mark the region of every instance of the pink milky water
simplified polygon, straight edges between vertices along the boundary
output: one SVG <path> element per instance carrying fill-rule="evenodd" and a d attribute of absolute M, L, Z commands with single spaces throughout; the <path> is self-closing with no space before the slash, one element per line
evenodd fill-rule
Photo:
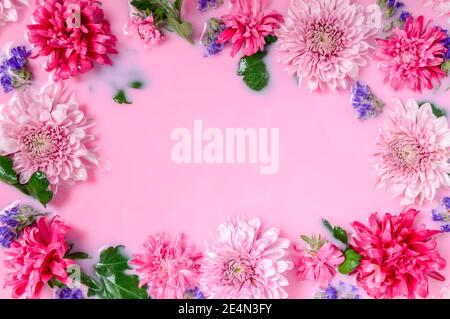
<path fill-rule="evenodd" d="M 349 104 L 350 94 L 346 91 L 338 93 L 311 93 L 305 88 L 299 88 L 278 62 L 279 53 L 271 47 L 267 60 L 271 77 L 269 86 L 262 94 L 248 90 L 236 73 L 238 59 L 230 57 L 228 48 L 218 56 L 205 58 L 199 40 L 204 23 L 210 16 L 219 16 L 226 11 L 227 6 L 204 13 L 197 12 L 195 0 L 185 0 L 184 17 L 193 23 L 195 46 L 169 33 L 164 42 L 148 51 L 136 40 L 125 37 L 122 30 L 129 13 L 127 1 L 102 1 L 105 12 L 117 37 L 119 53 L 112 68 L 103 67 L 69 82 L 88 113 L 96 122 L 95 131 L 100 155 L 111 163 L 111 170 L 102 169 L 93 171 L 89 181 L 57 194 L 49 209 L 59 214 L 72 228 L 69 240 L 75 243 L 76 250 L 86 251 L 95 258 L 84 265 L 88 269 L 95 260 L 98 250 L 106 245 L 125 245 L 129 253 L 136 252 L 149 234 L 164 231 L 172 233 L 185 232 L 192 243 L 202 250 L 211 232 L 229 215 L 240 213 L 260 217 L 267 226 L 280 228 L 283 235 L 298 244 L 300 234 L 325 233 L 321 225 L 323 217 L 350 230 L 349 223 L 355 220 L 365 221 L 370 213 L 400 212 L 399 200 L 382 190 L 375 190 L 371 163 L 377 131 L 383 116 L 360 123 Z M 260 175 L 258 165 L 174 165 L 169 154 L 174 143 L 170 140 L 171 131 L 178 127 L 192 128 L 195 119 L 203 121 L 204 127 L 232 128 L 247 127 L 280 128 L 280 171 L 274 175 Z M 378 96 L 389 104 L 391 98 L 431 100 L 450 111 L 450 93 L 426 91 L 421 94 L 405 90 L 396 92 L 382 82 L 383 76 L 376 68 L 376 62 L 372 60 L 369 66 L 362 70 L 361 80 L 369 84 Z M 0 29 L 0 43 L 26 44 L 25 29 L 34 8 L 33 3 L 30 8 L 23 10 L 20 22 Z M 315 290 L 313 283 L 297 281 L 292 270 L 288 275 L 290 285 L 287 290 L 291 298 L 310 298 Z M 119 105 L 111 102 L 115 90 L 134 80 L 144 80 L 144 90 L 128 90 L 132 105 Z M 14 201 L 30 199 L 10 187 L 0 183 L 0 206 L 4 207 Z M 445 21 L 433 16 L 434 12 L 421 8 L 418 0 L 405 0 L 408 9 L 415 15 L 422 14 L 445 26 Z M 44 57 L 31 61 L 36 80 L 33 86 L 38 87 L 46 82 L 48 76 L 43 69 Z M 430 220 L 430 210 L 443 195 L 450 195 L 449 189 L 441 191 L 434 202 L 423 206 L 420 221 L 434 228 L 439 226 Z M 450 261 L 449 237 L 444 234 L 438 237 L 439 251 Z M 288 0 L 271 0 L 269 5 L 283 14 L 287 14 Z M 431 296 L 437 296 L 446 283 L 430 280 Z M 0 280 L 0 297 L 9 298 L 10 292 Z M 0 94 L 0 103 L 4 103 L 12 96 Z M 448 267 L 442 274 L 450 278 Z M 0 276 L 7 272 L 1 265 Z M 359 1 L 367 5 L 374 1 Z"/>

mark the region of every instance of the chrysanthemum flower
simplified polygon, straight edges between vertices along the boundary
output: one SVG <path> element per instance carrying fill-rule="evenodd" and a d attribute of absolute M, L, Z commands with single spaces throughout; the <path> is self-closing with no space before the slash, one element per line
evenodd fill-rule
<path fill-rule="evenodd" d="M 301 84 L 303 80 L 307 81 L 308 88 L 312 91 L 319 89 L 323 91 L 329 89 L 333 91 L 342 88 L 347 88 L 350 80 L 356 79 L 360 68 L 366 66 L 371 45 L 370 41 L 377 32 L 380 26 L 376 23 L 380 18 L 380 13 L 376 11 L 369 13 L 363 6 L 354 4 L 349 0 L 292 0 L 286 23 L 277 31 L 279 47 L 283 55 L 280 62 L 286 65 L 286 69 L 290 75 L 295 75 Z"/>
<path fill-rule="evenodd" d="M 231 55 L 235 56 L 239 50 L 243 49 L 245 56 L 249 56 L 264 50 L 265 42 L 265 37 L 271 34 L 277 29 L 283 21 L 282 15 L 272 10 L 265 12 L 266 0 L 231 0 L 232 8 L 231 12 L 223 16 L 222 19 L 225 24 L 226 28 L 218 37 L 218 44 L 223 44 L 231 40 L 233 44 Z"/>
<path fill-rule="evenodd" d="M 186 237 L 181 234 L 174 239 L 165 233 L 154 235 L 150 236 L 143 246 L 144 250 L 143 253 L 135 254 L 132 259 L 131 264 L 135 266 L 138 275 L 140 279 L 140 286 L 147 286 L 149 295 L 153 298 L 160 299 L 182 299 L 187 290 L 198 285 L 198 277 L 200 273 L 200 268 L 199 259 L 202 258 L 202 254 L 196 251 L 194 246 L 186 246 Z"/>
<path fill-rule="evenodd" d="M 382 60 L 378 65 L 379 69 L 386 73 L 385 82 L 390 84 L 393 89 L 398 90 L 406 86 L 415 91 L 420 91 L 424 88 L 432 89 L 434 83 L 440 83 L 440 79 L 446 76 L 445 72 L 441 69 L 441 65 L 444 61 L 444 57 L 447 50 L 443 41 L 447 38 L 447 34 L 439 27 L 433 27 L 428 24 L 424 24 L 424 17 L 420 16 L 415 21 L 411 15 L 406 20 L 404 29 L 397 27 L 393 30 L 393 35 L 386 39 L 377 39 L 378 46 L 377 57 Z"/>
<path fill-rule="evenodd" d="M 374 213 L 370 217 L 368 226 L 356 221 L 352 225 L 356 231 L 353 237 L 353 247 L 362 257 L 360 264 L 356 269 L 357 283 L 366 291 L 369 296 L 376 298 L 392 298 L 405 296 L 412 299 L 417 295 L 424 298 L 428 296 L 428 276 L 440 280 L 446 280 L 437 272 L 446 266 L 446 261 L 440 255 L 436 249 L 436 242 L 432 237 L 440 231 L 427 230 L 424 226 L 418 227 L 414 225 L 418 211 L 411 209 L 397 216 L 386 213 L 380 221 Z"/>
<path fill-rule="evenodd" d="M 69 284 L 70 279 L 67 273 L 67 268 L 75 262 L 71 260 L 63 258 L 68 250 L 68 246 L 65 240 L 65 236 L 69 229 L 57 216 L 47 222 L 45 217 L 41 217 L 35 225 L 25 228 L 22 237 L 12 243 L 11 248 L 4 253 L 9 257 L 5 261 L 5 266 L 14 272 L 8 274 L 5 283 L 6 286 L 12 286 L 12 297 L 18 298 L 24 295 L 28 298 L 37 298 L 44 285 L 54 278 L 65 284 Z"/>
<path fill-rule="evenodd" d="M 306 250 L 296 248 L 297 254 L 295 259 L 294 270 L 295 268 L 299 280 L 309 280 L 315 282 L 319 287 L 323 289 L 327 288 L 329 284 L 336 274 L 336 268 L 344 262 L 345 258 L 342 252 L 334 245 L 328 242 L 324 242 L 317 247 L 310 247 Z"/>
<path fill-rule="evenodd" d="M 279 236 L 279 230 L 275 228 L 265 229 L 258 218 L 248 219 L 238 217 L 229 219 L 218 227 L 207 247 L 202 277 L 202 290 L 207 298 L 229 298 L 236 299 L 287 298 L 287 293 L 283 288 L 289 284 L 283 273 L 293 267 L 292 262 L 288 260 L 288 249 L 290 245 L 290 241 Z"/>
<path fill-rule="evenodd" d="M 18 18 L 17 4 L 28 6 L 28 0 L 0 0 L 0 26 L 2 26 L 7 23 L 12 22 L 17 22 Z"/>
<path fill-rule="evenodd" d="M 163 37 L 162 33 L 155 25 L 153 16 L 149 15 L 148 17 L 144 18 L 138 16 L 134 16 L 130 18 L 124 29 L 125 34 L 133 37 L 138 39 L 144 43 L 144 48 L 148 49 L 151 45 L 155 45 L 159 43 Z"/>
<path fill-rule="evenodd" d="M 386 114 L 385 120 L 380 130 L 377 143 L 378 151 L 374 155 L 378 160 L 375 166 L 375 171 L 378 177 L 378 187 L 387 189 L 395 195 L 402 198 L 401 205 L 421 204 L 425 200 L 434 200 L 437 188 L 450 186 L 450 165 L 448 161 L 450 157 L 450 131 L 445 116 L 437 118 L 433 113 L 431 105 L 426 103 L 419 107 L 418 103 L 411 98 L 404 106 L 398 99 L 395 103 L 395 107 Z"/>
<path fill-rule="evenodd" d="M 88 179 L 87 168 L 90 164 L 98 164 L 95 153 L 91 150 L 90 143 L 94 138 L 87 131 L 92 125 L 81 110 L 79 103 L 72 92 L 67 90 L 64 83 L 51 83 L 47 84 L 39 93 L 31 88 L 23 92 L 17 92 L 8 104 L 4 106 L 0 114 L 3 118 L 0 122 L 0 156 L 10 156 L 13 160 L 15 170 L 18 174 L 21 183 L 25 185 L 36 170 L 45 173 L 55 192 L 58 186 L 69 186 L 79 181 L 84 181 Z"/>
<path fill-rule="evenodd" d="M 92 69 L 96 61 L 99 65 L 112 64 L 109 54 L 116 54 L 116 38 L 111 32 L 109 23 L 104 16 L 100 1 L 88 0 L 39 0 L 33 15 L 34 23 L 28 26 L 28 39 L 39 55 L 49 57 L 46 64 L 46 71 L 54 71 L 55 79 L 67 79 L 71 76 L 76 76 Z"/>

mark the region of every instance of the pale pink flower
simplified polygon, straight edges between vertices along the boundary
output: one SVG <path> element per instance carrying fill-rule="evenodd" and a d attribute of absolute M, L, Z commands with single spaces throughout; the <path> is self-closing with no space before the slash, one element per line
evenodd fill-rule
<path fill-rule="evenodd" d="M 283 16 L 273 10 L 265 11 L 266 4 L 266 0 L 231 0 L 232 8 L 230 12 L 222 17 L 225 24 L 226 28 L 218 37 L 218 43 L 223 44 L 230 40 L 233 44 L 231 55 L 235 56 L 239 50 L 243 49 L 245 56 L 249 56 L 264 50 L 265 42 L 265 37 L 271 34 L 277 29 L 283 21 Z"/>
<path fill-rule="evenodd" d="M 357 79 L 360 68 L 367 65 L 371 46 L 370 42 L 379 29 L 378 21 L 380 15 L 379 11 L 367 11 L 363 6 L 353 3 L 349 0 L 292 0 L 286 22 L 277 32 L 278 38 L 278 46 L 282 53 L 281 63 L 285 65 L 289 74 L 297 76 L 300 86 L 305 79 L 309 89 L 313 91 L 320 89 L 321 91 L 343 89 L 349 87 L 349 82 Z"/>
<path fill-rule="evenodd" d="M 30 88 L 24 91 L 18 91 L 10 101 L 0 109 L 0 156 L 11 156 L 15 170 L 18 174 L 21 183 L 25 185 L 36 170 L 45 173 L 55 192 L 58 186 L 70 186 L 79 181 L 86 181 L 88 177 L 87 169 L 90 163 L 98 164 L 95 153 L 91 150 L 90 143 L 94 138 L 87 130 L 93 125 L 81 110 L 79 103 L 75 97 L 74 93 L 66 89 L 64 83 L 55 83 L 51 82 L 38 92 Z"/>
<path fill-rule="evenodd" d="M 440 280 L 446 280 L 437 272 L 445 268 L 447 262 L 440 255 L 436 249 L 436 242 L 432 237 L 441 231 L 427 229 L 423 226 L 415 227 L 415 219 L 419 212 L 411 209 L 398 215 L 385 214 L 380 221 L 374 213 L 370 217 L 368 226 L 356 221 L 352 225 L 355 230 L 352 247 L 362 256 L 360 263 L 356 270 L 357 282 L 372 298 L 394 298 L 403 296 L 414 299 L 416 295 L 425 298 L 428 294 L 428 277 Z"/>
<path fill-rule="evenodd" d="M 187 238 L 182 234 L 173 239 L 167 233 L 161 233 L 154 236 L 150 236 L 143 246 L 144 250 L 143 253 L 135 254 L 132 259 L 131 264 L 135 266 L 136 273 L 139 275 L 140 282 L 140 286 L 147 286 L 148 292 L 152 298 L 161 299 L 182 299 L 186 290 L 197 286 L 200 272 L 200 264 L 198 260 L 202 258 L 202 254 L 196 251 L 194 246 L 187 246 L 185 242 Z"/>
<path fill-rule="evenodd" d="M 421 204 L 426 200 L 433 200 L 439 187 L 450 187 L 450 165 L 448 161 L 450 157 L 450 133 L 446 116 L 437 118 L 433 113 L 431 105 L 427 103 L 419 106 L 415 100 L 409 99 L 404 106 L 399 100 L 395 101 L 394 109 L 386 112 L 385 120 L 380 130 L 377 142 L 378 151 L 374 155 L 378 161 L 375 165 L 375 171 L 378 178 L 378 187 L 387 189 L 397 196 L 401 197 L 401 205 Z"/>
<path fill-rule="evenodd" d="M 296 253 L 294 267 L 299 280 L 309 280 L 315 282 L 319 287 L 323 289 L 327 288 L 329 284 L 336 274 L 336 268 L 344 262 L 345 258 L 340 250 L 334 245 L 328 242 L 322 242 L 316 247 L 308 247 L 308 249 L 300 249 L 295 246 Z"/>
<path fill-rule="evenodd" d="M 95 62 L 101 65 L 108 65 L 113 64 L 109 55 L 117 53 L 116 46 L 117 39 L 111 32 L 109 23 L 104 16 L 100 1 L 90 0 L 36 0 L 36 8 L 33 15 L 33 24 L 27 26 L 28 30 L 28 39 L 39 56 L 49 56 L 45 67 L 48 72 L 54 71 L 55 80 L 64 80 L 72 76 L 76 76 L 92 69 Z"/>
<path fill-rule="evenodd" d="M 287 298 L 287 293 L 283 288 L 289 284 L 283 273 L 292 268 L 292 262 L 288 260 L 288 249 L 290 245 L 290 240 L 280 237 L 280 232 L 277 228 L 265 229 L 258 218 L 248 219 L 241 217 L 230 218 L 218 227 L 207 246 L 201 282 L 204 294 L 209 298 L 253 299 L 280 298 Z"/>
<path fill-rule="evenodd" d="M 448 21 L 450 22 L 450 1 L 448 0 L 422 0 L 421 3 L 422 5 L 427 6 L 431 6 L 435 9 L 440 12 L 440 16 L 445 16 L 449 19 Z"/>
<path fill-rule="evenodd" d="M 393 30 L 392 36 L 386 39 L 377 39 L 378 46 L 379 45 L 376 56 L 383 61 L 378 64 L 378 68 L 386 74 L 384 81 L 390 84 L 393 89 L 398 90 L 406 86 L 415 91 L 420 91 L 424 88 L 432 89 L 434 83 L 440 83 L 440 80 L 446 76 L 445 72 L 441 69 L 441 65 L 444 61 L 446 50 L 443 40 L 447 38 L 447 34 L 441 28 L 436 26 L 432 27 L 429 22 L 425 25 L 423 16 L 418 17 L 415 21 L 411 16 L 407 18 L 404 29 L 397 27 Z"/>
<path fill-rule="evenodd" d="M 0 0 L 0 26 L 2 26 L 7 23 L 12 22 L 17 22 L 18 20 L 18 15 L 17 4 L 25 6 L 29 6 L 28 0 Z"/>
<path fill-rule="evenodd" d="M 141 40 L 144 44 L 144 48 L 148 49 L 151 45 L 155 45 L 159 43 L 163 37 L 162 33 L 156 26 L 154 22 L 153 16 L 149 16 L 144 18 L 134 15 L 129 20 L 124 29 L 125 34 L 136 38 Z"/>
<path fill-rule="evenodd" d="M 48 221 L 43 217 L 37 221 L 35 225 L 25 228 L 20 238 L 12 243 L 11 248 L 4 253 L 8 256 L 4 263 L 6 268 L 10 268 L 13 272 L 6 275 L 5 286 L 12 286 L 12 297 L 18 298 L 24 295 L 28 298 L 38 298 L 43 287 L 52 279 L 56 279 L 66 285 L 70 283 L 70 279 L 67 272 L 67 268 L 75 263 L 72 260 L 63 258 L 68 250 L 68 245 L 65 239 L 65 235 L 70 229 L 57 216 Z"/>

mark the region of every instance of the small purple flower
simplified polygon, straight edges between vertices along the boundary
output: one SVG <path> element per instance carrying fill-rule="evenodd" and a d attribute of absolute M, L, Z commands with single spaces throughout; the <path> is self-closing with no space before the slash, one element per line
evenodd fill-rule
<path fill-rule="evenodd" d="M 202 36 L 201 41 L 202 45 L 206 48 L 206 56 L 214 55 L 220 52 L 224 47 L 224 45 L 217 42 L 217 40 L 221 32 L 225 31 L 225 24 L 220 20 L 215 18 L 211 18 L 206 22 Z"/>
<path fill-rule="evenodd" d="M 387 6 L 388 5 L 390 7 L 394 7 L 394 6 L 396 2 L 396 0 L 388 0 Z"/>
<path fill-rule="evenodd" d="M 440 228 L 441 231 L 447 233 L 449 233 L 450 231 L 450 224 L 444 224 L 446 225 L 442 225 Z"/>
<path fill-rule="evenodd" d="M 406 11 L 402 11 L 399 18 L 402 22 L 405 22 L 411 15 L 412 14 Z"/>
<path fill-rule="evenodd" d="M 404 3 L 401 2 L 397 2 L 396 4 L 396 8 L 400 8 L 404 7 Z"/>
<path fill-rule="evenodd" d="M 30 82 L 31 74 L 27 67 L 28 63 L 28 59 L 31 55 L 31 51 L 27 50 L 25 46 L 19 46 L 10 49 L 9 56 L 4 58 L 0 65 L 0 83 L 2 86 L 5 93 L 9 93 L 14 89 L 19 89 L 29 84 Z"/>
<path fill-rule="evenodd" d="M 450 197 L 444 197 L 441 202 L 442 207 L 448 210 L 450 209 Z"/>
<path fill-rule="evenodd" d="M 444 219 L 444 218 L 437 210 L 433 209 L 432 212 L 432 220 L 434 221 L 438 221 L 442 222 Z"/>
<path fill-rule="evenodd" d="M 7 74 L 3 73 L 1 76 L 0 81 L 0 83 L 3 88 L 4 93 L 8 93 L 12 91 L 13 89 L 13 83 L 11 77 Z"/>
<path fill-rule="evenodd" d="M 184 299 L 205 299 L 204 295 L 203 294 L 198 287 L 193 287 L 195 288 L 190 288 L 186 289 L 185 293 L 184 294 Z"/>
<path fill-rule="evenodd" d="M 0 228 L 0 245 L 6 248 L 10 248 L 12 243 L 16 238 L 16 233 L 13 232 L 9 227 L 5 226 L 1 227 Z"/>
<path fill-rule="evenodd" d="M 337 299 L 337 293 L 338 295 L 336 288 L 335 288 L 331 285 L 330 284 L 324 292 L 326 299 Z"/>
<path fill-rule="evenodd" d="M 224 46 L 224 44 L 219 44 L 217 41 L 217 37 L 213 42 L 212 41 L 208 47 L 207 48 L 207 52 L 209 56 L 214 55 L 222 51 Z"/>
<path fill-rule="evenodd" d="M 83 295 L 82 290 L 78 288 L 74 289 L 67 287 L 59 289 L 56 293 L 56 295 L 58 299 L 74 299 L 72 300 L 79 299 L 83 299 Z"/>
<path fill-rule="evenodd" d="M 358 112 L 357 118 L 361 120 L 367 119 L 371 117 L 375 117 L 380 114 L 383 108 L 384 103 L 377 99 L 372 93 L 369 86 L 361 84 L 360 82 L 356 82 L 352 87 L 351 92 L 351 106 Z"/>
<path fill-rule="evenodd" d="M 216 8 L 221 5 L 223 4 L 223 0 L 198 0 L 198 9 L 201 11 L 205 11 L 209 9 L 210 8 Z"/>

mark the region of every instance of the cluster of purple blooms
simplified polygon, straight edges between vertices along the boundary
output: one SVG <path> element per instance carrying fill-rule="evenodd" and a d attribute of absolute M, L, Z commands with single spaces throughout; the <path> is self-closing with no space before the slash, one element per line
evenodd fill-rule
<path fill-rule="evenodd" d="M 226 28 L 224 23 L 220 20 L 216 18 L 211 18 L 206 22 L 205 26 L 201 40 L 202 45 L 206 48 L 206 56 L 214 55 L 222 51 L 224 45 L 217 42 L 219 36 Z"/>
<path fill-rule="evenodd" d="M 357 82 L 351 87 L 351 103 L 352 107 L 356 110 L 358 119 L 363 120 L 373 117 L 375 117 L 381 113 L 385 104 L 377 98 L 372 92 L 369 86 L 364 84 Z"/>
<path fill-rule="evenodd" d="M 18 204 L 4 210 L 0 215 L 0 222 L 3 226 L 0 227 L 0 245 L 6 248 L 10 248 L 13 241 L 17 239 L 18 235 L 23 231 L 23 229 L 33 224 L 38 216 L 46 216 L 46 213 L 39 212 L 30 206 Z"/>
<path fill-rule="evenodd" d="M 439 208 L 435 209 L 432 210 L 432 217 L 433 221 L 447 223 L 443 225 L 440 228 L 442 232 L 450 232 L 450 224 L 447 222 L 450 222 L 450 197 L 444 197 L 441 202 L 441 204 Z"/>
<path fill-rule="evenodd" d="M 5 57 L 2 61 L 0 65 L 0 84 L 2 85 L 4 93 L 8 93 L 15 89 L 19 89 L 24 87 L 29 84 L 30 84 L 31 74 L 28 68 L 28 59 L 31 55 L 31 51 L 26 49 L 27 48 L 23 46 L 19 46 L 10 49 L 9 56 Z"/>
<path fill-rule="evenodd" d="M 82 290 L 78 288 L 74 288 L 64 287 L 65 288 L 58 289 L 56 292 L 56 297 L 59 299 L 83 299 L 83 294 Z"/>
<path fill-rule="evenodd" d="M 314 299 L 360 299 L 359 291 L 357 286 L 353 285 L 340 281 L 338 285 L 332 286 L 334 285 L 329 284 L 327 288 L 321 290 L 314 295 Z"/>
<path fill-rule="evenodd" d="M 184 299 L 205 299 L 204 295 L 198 287 L 193 287 L 195 288 L 190 288 L 186 289 L 185 293 L 184 294 Z"/>
<path fill-rule="evenodd" d="M 198 9 L 201 11 L 205 11 L 211 8 L 216 8 L 223 4 L 223 0 L 198 0 Z"/>

